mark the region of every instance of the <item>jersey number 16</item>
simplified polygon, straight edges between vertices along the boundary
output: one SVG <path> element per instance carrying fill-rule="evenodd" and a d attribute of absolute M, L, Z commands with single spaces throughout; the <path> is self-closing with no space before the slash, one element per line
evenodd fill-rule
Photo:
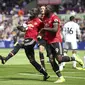
<path fill-rule="evenodd" d="M 73 34 L 73 32 L 72 28 L 68 28 L 70 27 L 66 28 L 65 29 L 66 33 L 71 34 Z"/>

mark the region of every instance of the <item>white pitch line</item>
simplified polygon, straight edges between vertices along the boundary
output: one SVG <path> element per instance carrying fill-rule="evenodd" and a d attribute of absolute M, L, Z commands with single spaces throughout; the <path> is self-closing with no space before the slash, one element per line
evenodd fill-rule
<path fill-rule="evenodd" d="M 43 76 L 39 74 L 35 74 L 23 73 L 19 73 L 19 75 L 25 75 L 29 76 L 27 75 L 36 76 Z M 67 76 L 63 76 L 66 78 L 78 79 L 82 79 L 85 80 L 85 78 L 83 77 L 79 77 Z M 58 77 L 56 75 L 52 75 L 49 77 Z"/>
<path fill-rule="evenodd" d="M 66 72 L 60 71 L 63 73 L 74 73 L 72 74 L 78 73 L 82 73 L 80 72 Z M 53 72 L 48 72 L 51 74 Z"/>

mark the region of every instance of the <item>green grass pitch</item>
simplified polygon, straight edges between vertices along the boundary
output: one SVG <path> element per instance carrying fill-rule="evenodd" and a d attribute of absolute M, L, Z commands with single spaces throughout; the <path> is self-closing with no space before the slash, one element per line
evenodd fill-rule
<path fill-rule="evenodd" d="M 37 71 L 35 69 L 29 62 L 26 56 L 25 55 L 24 51 L 25 50 L 21 49 L 18 54 L 17 54 L 12 58 L 4 65 L 0 64 L 0 85 L 85 85 L 85 70 L 81 70 L 73 69 L 72 66 L 72 62 L 66 64 L 66 65 L 63 71 L 62 70 L 62 75 L 65 77 L 66 81 L 66 82 L 59 84 L 54 84 L 54 80 L 55 81 L 57 80 L 57 76 L 56 75 L 53 71 L 49 63 L 47 63 L 48 58 L 46 56 L 45 59 L 45 60 L 47 71 L 50 76 L 50 77 L 47 81 L 43 81 L 43 77 L 42 74 L 41 74 Z M 6 56 L 11 50 L 12 49 L 0 49 L 0 55 Z M 78 53 L 81 59 L 83 59 L 83 57 L 85 54 L 85 52 L 83 51 L 78 51 Z M 39 59 L 38 50 L 35 50 L 36 61 L 37 60 L 39 63 Z M 71 55 L 71 51 L 70 50 L 69 55 Z M 77 64 L 78 68 L 80 65 Z M 45 57 L 46 55 L 46 54 L 44 51 Z"/>

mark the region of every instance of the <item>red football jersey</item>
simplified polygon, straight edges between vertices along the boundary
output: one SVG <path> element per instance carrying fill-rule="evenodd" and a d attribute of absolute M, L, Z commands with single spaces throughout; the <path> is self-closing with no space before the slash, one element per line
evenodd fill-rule
<path fill-rule="evenodd" d="M 60 20 L 56 14 L 55 16 L 54 12 L 49 18 L 45 18 L 47 17 L 43 18 L 45 29 L 46 27 L 52 29 L 53 28 L 53 24 L 57 19 L 58 24 L 59 22 L 58 27 L 58 31 L 56 33 L 52 32 L 54 33 L 46 31 L 45 34 L 44 39 L 46 39 L 49 44 L 52 43 L 58 42 L 62 42 L 61 33 L 60 24 Z"/>
<path fill-rule="evenodd" d="M 25 34 L 25 40 L 27 38 L 31 38 L 35 40 L 37 40 L 37 36 L 39 31 L 43 26 L 43 22 L 38 18 L 36 18 L 28 22 L 28 27 Z"/>

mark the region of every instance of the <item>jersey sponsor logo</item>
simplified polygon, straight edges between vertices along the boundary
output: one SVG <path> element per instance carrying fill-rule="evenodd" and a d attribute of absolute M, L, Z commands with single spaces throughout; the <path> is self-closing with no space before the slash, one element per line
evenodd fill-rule
<path fill-rule="evenodd" d="M 39 23 L 35 22 L 34 25 L 37 25 Z"/>

